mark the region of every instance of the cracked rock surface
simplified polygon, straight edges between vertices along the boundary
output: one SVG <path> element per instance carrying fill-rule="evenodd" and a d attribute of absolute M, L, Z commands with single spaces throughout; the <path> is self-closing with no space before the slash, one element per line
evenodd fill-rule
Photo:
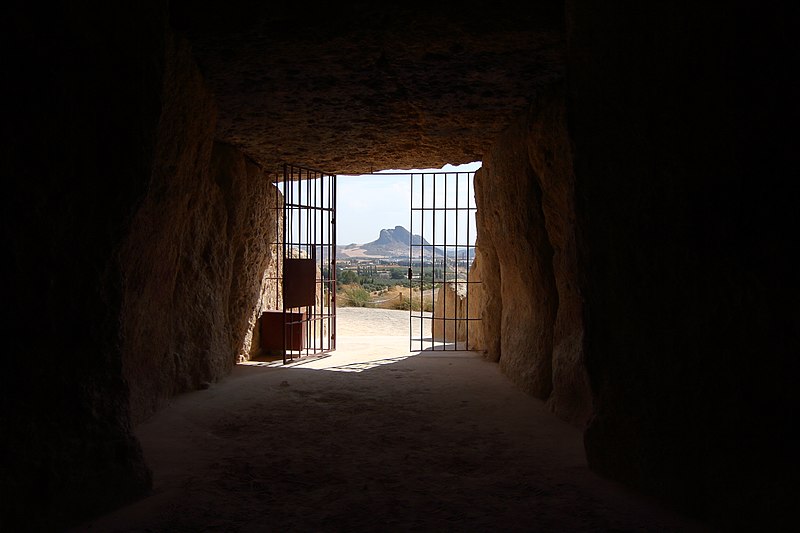
<path fill-rule="evenodd" d="M 290 7 L 236 6 L 236 1 L 223 13 L 207 11 L 193 3 L 176 2 L 172 10 L 173 25 L 191 41 L 194 53 L 219 107 L 217 138 L 234 145 L 269 170 L 282 162 L 313 166 L 330 173 L 353 174 L 389 168 L 437 168 L 446 163 L 457 164 L 477 161 L 513 116 L 525 110 L 540 88 L 563 76 L 563 4 L 547 1 L 525 3 L 501 13 L 477 2 L 425 9 L 423 17 L 413 3 L 396 6 L 347 2 L 313 11 Z"/>

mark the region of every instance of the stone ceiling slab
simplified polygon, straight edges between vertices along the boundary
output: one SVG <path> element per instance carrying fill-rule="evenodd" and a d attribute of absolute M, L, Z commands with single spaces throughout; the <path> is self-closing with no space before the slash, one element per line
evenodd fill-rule
<path fill-rule="evenodd" d="M 513 116 L 525 110 L 540 88 L 563 76 L 563 4 L 559 2 L 530 2 L 501 12 L 482 2 L 430 6 L 369 4 L 362 2 L 344 2 L 316 11 L 300 6 L 269 7 L 253 2 L 234 1 L 212 11 L 187 2 L 175 2 L 172 7 L 173 25 L 191 41 L 196 58 L 219 105 L 218 138 L 235 145 L 267 169 L 284 161 L 314 166 L 329 172 L 353 174 L 389 168 L 437 167 L 479 160 Z"/>

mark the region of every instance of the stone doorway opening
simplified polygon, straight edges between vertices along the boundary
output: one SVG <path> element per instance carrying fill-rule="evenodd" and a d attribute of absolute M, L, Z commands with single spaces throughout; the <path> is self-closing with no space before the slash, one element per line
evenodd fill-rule
<path fill-rule="evenodd" d="M 381 324 L 380 329 L 385 332 L 387 323 L 404 324 L 392 334 L 406 336 L 409 351 L 478 349 L 480 279 L 473 276 L 473 265 L 476 255 L 477 232 L 473 177 L 481 161 L 460 165 L 445 165 L 439 169 L 386 170 L 367 174 L 339 176 L 339 198 L 337 248 L 337 284 L 339 308 L 358 317 L 364 323 L 371 310 Z M 402 321 L 396 317 L 406 315 Z"/>
<path fill-rule="evenodd" d="M 357 175 L 334 175 L 307 167 L 285 164 L 273 185 L 276 224 L 270 242 L 274 257 L 273 266 L 265 275 L 271 303 L 261 314 L 257 329 L 261 351 L 253 360 L 253 364 L 304 366 L 334 353 L 347 364 L 361 364 L 362 360 L 403 357 L 424 351 L 482 351 L 480 320 L 481 282 L 477 267 L 477 220 L 473 180 L 481 161 L 461 165 L 446 165 L 438 169 L 388 170 Z M 330 361 L 317 363 L 326 366 L 339 363 Z"/>

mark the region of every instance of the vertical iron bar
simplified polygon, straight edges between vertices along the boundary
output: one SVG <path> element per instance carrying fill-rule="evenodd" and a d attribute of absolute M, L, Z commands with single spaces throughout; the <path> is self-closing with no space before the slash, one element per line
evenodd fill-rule
<path fill-rule="evenodd" d="M 278 182 L 279 175 L 275 171 L 275 184 L 273 212 L 275 221 L 274 239 L 275 265 L 273 284 L 274 282 L 275 312 L 280 304 L 282 308 L 282 301 L 280 285 L 282 274 L 282 247 L 280 246 L 281 240 L 279 233 L 282 233 L 283 221 L 283 205 Z M 270 255 L 274 249 L 270 246 Z"/>
<path fill-rule="evenodd" d="M 306 348 L 306 354 L 308 356 L 309 346 L 313 354 L 316 344 L 316 336 L 314 331 L 316 316 L 316 239 L 314 233 L 314 218 L 316 214 L 316 210 L 315 201 L 313 197 L 314 181 L 318 173 L 309 171 L 307 182 L 307 208 L 308 212 L 307 219 L 307 240 L 308 238 L 307 251 L 308 259 L 311 259 L 314 269 L 314 302 L 310 307 L 307 319 L 311 319 L 307 324 L 307 335 L 309 342 Z"/>
<path fill-rule="evenodd" d="M 441 244 L 444 252 L 444 257 L 442 257 L 442 287 L 447 286 L 447 172 L 444 175 L 444 208 L 442 212 L 444 216 L 444 234 L 443 232 L 444 243 Z M 444 300 L 442 303 L 442 336 L 443 346 L 447 347 L 447 297 L 443 296 L 445 291 L 440 289 L 440 291 Z M 433 215 L 436 216 L 436 210 L 434 209 Z M 436 309 L 436 303 L 434 300 L 434 309 Z"/>
<path fill-rule="evenodd" d="M 294 250 L 297 246 L 296 240 L 299 240 L 299 236 L 295 234 L 299 229 L 301 214 L 295 205 L 296 197 L 299 192 L 296 188 L 300 178 L 299 174 L 295 179 L 295 173 L 297 170 L 293 166 L 291 180 L 291 200 L 289 204 L 291 223 L 289 226 L 289 252 L 293 258 Z M 288 343 L 291 347 L 291 341 L 294 337 L 294 319 L 289 319 L 289 330 Z M 288 360 L 294 360 L 294 353 L 288 353 Z M 290 308 L 290 313 L 293 312 L 293 308 Z M 291 313 L 289 316 L 294 316 Z"/>
<path fill-rule="evenodd" d="M 281 327 L 283 364 L 287 363 L 286 317 L 287 316 L 286 309 L 285 286 L 285 260 L 287 252 L 287 225 L 291 224 L 291 216 L 289 207 L 291 195 L 289 183 L 289 169 L 288 165 L 284 165 L 284 172 L 283 225 L 282 254 L 284 259 L 281 272 L 281 277 L 280 281 L 281 285 L 282 305 L 281 304 L 282 314 Z"/>
<path fill-rule="evenodd" d="M 409 227 L 410 231 L 409 242 L 409 261 L 408 272 L 411 274 L 408 276 L 409 284 L 409 351 L 413 351 L 413 320 L 412 305 L 410 304 L 413 292 L 413 254 L 414 214 L 414 198 L 413 193 L 414 173 L 409 174 L 410 206 L 410 214 Z"/>
<path fill-rule="evenodd" d="M 310 187 L 312 173 L 308 170 L 305 171 L 306 177 L 305 182 L 300 182 L 299 204 L 306 208 L 300 207 L 301 221 L 303 208 L 306 214 L 305 221 L 305 239 L 303 239 L 302 230 L 302 226 L 300 231 L 299 240 L 301 241 L 305 240 L 305 242 L 300 244 L 299 248 L 305 248 L 306 258 L 313 260 L 313 254 L 309 253 L 309 244 L 311 240 L 310 229 L 311 206 Z M 305 324 L 305 345 L 301 351 L 305 351 L 305 355 L 308 355 L 308 348 L 311 342 L 311 331 L 309 320 L 313 315 L 313 306 L 305 305 L 305 316 L 300 315 L 301 327 Z M 305 185 L 305 199 L 302 197 L 303 185 Z M 301 177 L 303 172 L 301 169 Z M 300 312 L 303 312 L 302 307 Z M 302 356 L 302 353 L 298 355 Z"/>
<path fill-rule="evenodd" d="M 337 233 L 336 229 L 337 189 L 337 175 L 332 175 L 332 206 L 331 216 L 332 258 L 330 267 L 332 279 L 332 316 L 333 316 L 331 329 L 332 349 L 336 350 L 336 286 L 337 282 L 336 261 Z"/>
<path fill-rule="evenodd" d="M 313 185 L 315 210 L 314 211 L 314 229 L 313 233 L 314 237 L 315 269 L 315 281 L 314 289 L 315 293 L 315 312 L 317 321 L 315 324 L 315 352 L 320 351 L 324 349 L 323 335 L 324 297 L 323 291 L 324 265 L 323 266 L 325 252 L 324 245 L 324 237 L 321 231 L 321 218 L 324 213 L 324 204 L 321 200 L 319 192 L 319 185 L 322 179 L 321 172 L 317 177 Z M 316 274 L 317 267 L 319 270 L 319 275 Z"/>
<path fill-rule="evenodd" d="M 455 212 L 455 232 L 456 242 L 455 265 L 455 285 L 457 289 L 460 280 L 459 273 L 459 243 L 460 239 L 459 226 L 459 217 L 460 213 L 459 208 L 459 192 L 460 174 L 456 173 L 455 177 L 456 185 Z M 465 311 L 465 317 L 469 315 L 468 305 Z M 459 322 L 456 322 L 456 329 L 457 331 Z M 468 291 L 469 287 L 467 284 L 466 288 Z M 456 344 L 458 337 L 456 333 Z M 466 255 L 469 255 L 468 250 Z"/>
<path fill-rule="evenodd" d="M 417 245 L 420 266 L 419 285 L 418 293 L 421 295 L 425 293 L 423 289 L 425 267 L 424 260 L 424 249 L 425 217 L 424 207 L 425 205 L 425 189 L 426 191 L 425 177 L 424 173 L 420 175 L 422 181 L 421 190 L 420 225 L 420 241 Z M 420 350 L 424 350 L 425 346 L 425 339 L 423 334 L 424 330 L 424 321 L 421 313 L 417 313 L 420 325 Z M 422 300 L 422 296 L 420 296 L 420 304 Z"/>
<path fill-rule="evenodd" d="M 319 182 L 317 190 L 318 201 L 321 209 L 318 212 L 317 222 L 320 242 L 318 243 L 320 259 L 319 290 L 319 334 L 320 348 L 323 352 L 329 347 L 326 341 L 327 307 L 325 299 L 325 258 L 329 252 L 327 244 L 328 240 L 325 235 L 325 217 L 327 213 L 326 204 L 324 200 L 324 187 L 325 175 L 319 176 Z"/>
<path fill-rule="evenodd" d="M 299 216 L 294 206 L 295 198 L 295 173 L 296 169 L 292 166 L 289 184 L 290 193 L 288 206 L 289 212 L 289 220 L 287 241 L 288 245 L 288 258 L 292 258 L 295 238 L 294 236 L 296 220 Z M 288 348 L 292 345 L 291 340 L 293 337 L 293 321 L 290 317 L 292 312 L 291 308 L 288 308 L 289 312 L 285 324 L 289 323 L 288 331 L 286 340 L 287 348 L 286 352 L 288 360 L 293 360 L 293 354 Z M 286 324 L 283 328 L 286 329 Z"/>
<path fill-rule="evenodd" d="M 315 253 L 318 253 L 319 263 L 319 278 L 317 278 L 315 273 L 315 304 L 319 301 L 316 312 L 318 317 L 318 325 L 314 326 L 319 328 L 318 338 L 319 342 L 319 349 L 323 351 L 325 347 L 324 338 L 324 315 L 325 311 L 324 298 L 324 275 L 325 239 L 323 234 L 322 221 L 325 211 L 325 205 L 322 197 L 321 190 L 323 178 L 321 173 L 317 178 L 314 188 L 315 201 L 314 230 L 314 247 Z M 315 261 L 315 272 L 317 267 Z"/>
<path fill-rule="evenodd" d="M 432 235 L 432 240 L 435 244 L 436 238 L 436 174 L 432 174 L 433 189 L 432 192 L 432 205 L 431 209 L 432 217 L 432 226 L 433 230 Z M 431 289 L 435 296 L 436 276 L 436 249 L 434 245 L 431 250 L 432 254 L 432 285 Z M 431 320 L 431 330 L 432 334 L 431 341 L 432 348 L 436 350 L 436 343 L 435 338 L 433 335 L 433 326 L 435 321 Z M 424 297 L 422 304 L 424 310 Z"/>
<path fill-rule="evenodd" d="M 306 227 L 307 241 L 306 247 L 307 251 L 307 259 L 311 259 L 315 272 L 316 270 L 315 240 L 313 233 L 313 219 L 315 212 L 315 208 L 312 191 L 316 172 L 307 171 L 306 191 L 307 219 Z M 306 355 L 309 355 L 309 350 L 314 351 L 315 336 L 313 330 L 316 308 L 316 294 L 313 303 L 308 309 L 306 320 L 306 335 L 308 342 L 305 348 Z M 316 289 L 316 271 L 314 274 L 314 284 Z"/>
<path fill-rule="evenodd" d="M 466 274 L 465 278 L 466 284 L 466 316 L 465 349 L 469 351 L 469 338 L 471 321 L 470 320 L 471 316 L 469 302 L 471 285 L 470 284 L 470 274 L 471 266 L 470 251 L 474 249 L 470 247 L 471 236 L 469 229 L 471 214 L 471 209 L 472 201 L 470 200 L 474 195 L 473 181 L 474 179 L 474 173 L 467 173 L 467 197 L 468 203 L 467 208 L 467 229 L 466 242 L 467 246 L 466 263 Z"/>

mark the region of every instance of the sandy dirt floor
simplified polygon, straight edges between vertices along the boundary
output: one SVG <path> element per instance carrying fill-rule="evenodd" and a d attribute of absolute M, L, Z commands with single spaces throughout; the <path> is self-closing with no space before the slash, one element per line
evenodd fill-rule
<path fill-rule="evenodd" d="M 373 309 L 340 308 L 337 350 L 329 357 L 304 361 L 288 366 L 267 361 L 238 364 L 231 375 L 208 389 L 182 395 L 136 430 L 155 479 L 150 496 L 83 525 L 73 531 L 130 532 L 230 532 L 545 531 L 704 531 L 701 527 L 588 471 L 580 430 L 557 419 L 540 401 L 521 392 L 500 373 L 497 365 L 472 352 L 408 351 L 408 312 Z"/>

